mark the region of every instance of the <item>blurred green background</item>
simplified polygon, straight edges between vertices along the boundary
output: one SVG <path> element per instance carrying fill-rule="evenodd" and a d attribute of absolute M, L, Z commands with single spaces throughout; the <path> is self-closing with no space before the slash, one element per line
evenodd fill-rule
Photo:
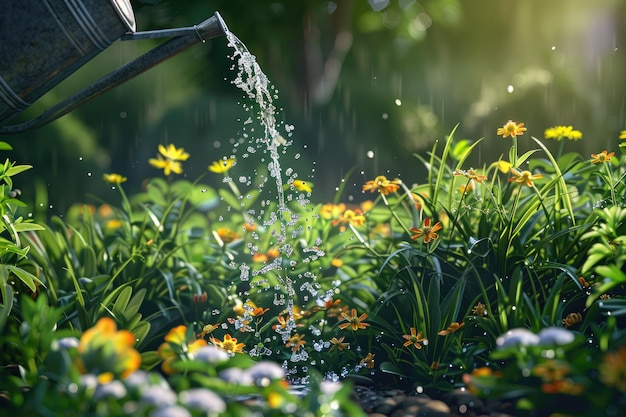
<path fill-rule="evenodd" d="M 418 184 L 426 178 L 413 154 L 428 152 L 435 140 L 440 140 L 459 122 L 459 138 L 489 138 L 471 161 L 475 167 L 492 162 L 508 149 L 510 142 L 494 134 L 508 119 L 525 122 L 530 134 L 541 138 L 546 127 L 570 124 L 583 132 L 583 140 L 566 148 L 588 154 L 606 149 L 617 150 L 617 135 L 626 128 L 625 41 L 626 2 L 618 0 L 522 0 L 337 0 L 227 0 L 147 1 L 133 1 L 138 31 L 191 26 L 219 12 L 232 32 L 245 43 L 278 91 L 279 120 L 295 127 L 291 152 L 302 155 L 282 168 L 293 168 L 315 184 L 313 201 L 331 200 L 346 171 L 356 166 L 343 198 L 361 199 L 361 183 L 381 174 Z M 26 201 L 36 202 L 38 216 L 61 214 L 73 203 L 90 200 L 91 194 L 107 199 L 117 196 L 101 179 L 104 172 L 116 172 L 128 177 L 127 192 L 139 189 L 144 179 L 161 174 L 147 164 L 160 143 L 172 143 L 192 153 L 183 174 L 191 180 L 204 173 L 211 162 L 233 152 L 233 142 L 240 139 L 246 114 L 242 93 L 233 86 L 232 52 L 221 36 L 194 47 L 47 126 L 21 134 L 1 137 L 15 148 L 7 157 L 35 168 L 15 179 Z M 18 120 L 27 119 L 149 49 L 163 40 L 118 41 L 23 113 Z M 528 142 L 525 136 L 519 141 L 522 151 Z"/>

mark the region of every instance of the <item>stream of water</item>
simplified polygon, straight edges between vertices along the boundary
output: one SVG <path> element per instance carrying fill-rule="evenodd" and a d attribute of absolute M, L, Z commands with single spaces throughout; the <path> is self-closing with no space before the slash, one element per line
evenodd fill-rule
<path fill-rule="evenodd" d="M 305 298 L 312 297 L 322 303 L 333 297 L 333 291 L 319 292 L 319 286 L 314 285 L 315 277 L 309 273 L 304 277 L 300 275 L 293 277 L 290 274 L 298 262 L 291 258 L 296 249 L 302 254 L 300 262 L 312 262 L 325 254 L 318 249 L 322 239 L 317 238 L 313 245 L 305 244 L 299 237 L 303 231 L 302 226 L 298 225 L 301 215 L 290 210 L 288 204 L 292 199 L 290 194 L 286 199 L 285 189 L 289 190 L 298 176 L 297 170 L 290 168 L 283 170 L 281 164 L 281 154 L 286 156 L 294 128 L 283 122 L 277 122 L 277 110 L 273 101 L 278 97 L 277 92 L 259 66 L 255 57 L 235 35 L 229 32 L 226 36 L 234 52 L 231 58 L 237 64 L 233 68 L 237 75 L 232 83 L 243 91 L 253 105 L 244 105 L 244 109 L 252 113 L 262 127 L 263 132 L 257 133 L 251 126 L 245 135 L 247 149 L 241 156 L 245 158 L 252 154 L 260 153 L 269 155 L 269 159 L 261 158 L 267 165 L 269 176 L 259 186 L 259 191 L 273 193 L 264 189 L 266 185 L 272 188 L 271 183 L 275 185 L 277 207 L 276 211 L 263 218 L 255 210 L 250 210 L 248 214 L 255 220 L 262 221 L 264 226 L 279 231 L 272 234 L 280 254 L 278 258 L 255 270 L 252 266 L 244 264 L 239 266 L 241 281 L 247 281 L 260 275 L 275 273 L 279 278 L 282 288 L 275 288 L 274 305 L 284 305 L 290 317 L 285 327 L 276 329 L 285 345 L 296 328 L 294 309 L 297 297 L 297 290 L 308 293 Z M 307 350 L 301 349 L 291 353 L 291 362 L 303 362 L 309 359 Z M 308 196 L 300 192 L 294 200 L 303 207 L 305 212 L 310 212 Z M 244 126 L 250 125 L 255 121 L 246 120 Z"/>

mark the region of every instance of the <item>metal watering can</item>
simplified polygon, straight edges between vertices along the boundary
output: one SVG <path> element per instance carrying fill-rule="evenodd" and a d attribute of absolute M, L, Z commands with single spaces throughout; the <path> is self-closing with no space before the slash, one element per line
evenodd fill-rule
<path fill-rule="evenodd" d="M 219 13 L 193 27 L 140 32 L 135 32 L 136 27 L 134 14 L 129 0 L 14 0 L 4 2 L 0 16 L 0 127 L 0 134 L 14 134 L 46 124 L 70 112 L 79 106 L 198 43 L 229 32 Z M 9 120 L 25 110 L 38 99 L 118 39 L 131 40 L 163 37 L 172 38 L 107 75 L 81 91 L 49 108 L 36 118 L 19 124 L 3 126 Z"/>

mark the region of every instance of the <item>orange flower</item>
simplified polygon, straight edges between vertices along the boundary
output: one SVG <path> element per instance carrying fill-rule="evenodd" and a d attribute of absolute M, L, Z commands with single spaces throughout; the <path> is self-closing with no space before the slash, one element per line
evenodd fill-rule
<path fill-rule="evenodd" d="M 427 341 L 427 339 L 422 337 L 422 333 L 421 331 L 416 333 L 416 329 L 412 327 L 410 329 L 410 335 L 404 334 L 406 335 L 402 335 L 402 337 L 407 340 L 404 342 L 403 346 L 407 347 L 411 345 L 418 349 L 422 349 L 422 342 Z"/>
<path fill-rule="evenodd" d="M 232 355 L 235 353 L 242 353 L 245 345 L 244 343 L 238 343 L 237 339 L 230 336 L 230 334 L 225 334 L 223 341 L 215 338 L 210 339 L 213 344 L 222 350 Z"/>
<path fill-rule="evenodd" d="M 502 127 L 497 129 L 497 135 L 502 135 L 503 138 L 510 136 L 514 138 L 517 136 L 521 135 L 527 130 L 524 126 L 524 123 L 516 123 L 510 120 Z"/>
<path fill-rule="evenodd" d="M 236 232 L 228 228 L 224 227 L 220 228 L 218 228 L 214 233 L 217 237 L 222 243 L 226 244 L 230 243 L 234 241 L 238 238 L 238 236 Z"/>
<path fill-rule="evenodd" d="M 361 226 L 365 221 L 365 217 L 360 209 L 351 210 L 349 209 L 343 213 L 342 217 L 341 217 L 332 221 L 333 226 L 337 226 L 339 224 L 345 223 L 350 224 L 354 226 Z"/>
<path fill-rule="evenodd" d="M 360 360 L 359 365 L 364 365 L 369 369 L 375 368 L 374 367 L 375 363 L 374 359 L 375 355 L 376 354 L 368 353 L 365 358 L 361 359 L 361 362 Z"/>
<path fill-rule="evenodd" d="M 98 379 L 102 382 L 108 382 L 117 376 L 124 378 L 139 368 L 141 361 L 141 356 L 133 347 L 136 338 L 130 331 L 124 330 L 118 331 L 116 323 L 111 318 L 103 317 L 94 326 L 88 329 L 82 334 L 77 351 L 79 355 L 76 360 L 77 367 L 81 373 L 98 372 Z"/>
<path fill-rule="evenodd" d="M 244 316 L 246 312 L 253 317 L 261 316 L 270 309 L 268 308 L 264 309 L 256 306 L 255 302 L 249 300 L 242 304 L 239 300 L 232 310 L 239 316 Z"/>
<path fill-rule="evenodd" d="M 603 163 L 610 162 L 612 158 L 615 154 L 614 152 L 609 152 L 608 154 L 606 150 L 603 150 L 603 151 L 597 154 L 591 154 L 592 159 L 591 160 L 592 163 Z"/>
<path fill-rule="evenodd" d="M 269 249 L 265 254 L 259 253 L 255 253 L 252 258 L 253 262 L 265 263 L 270 262 L 280 257 L 280 252 L 276 249 Z"/>
<path fill-rule="evenodd" d="M 424 228 L 412 228 L 409 230 L 415 234 L 411 236 L 412 241 L 424 236 L 424 243 L 429 243 L 439 238 L 437 232 L 443 228 L 441 222 L 438 222 L 431 226 L 431 219 L 427 217 L 424 221 Z"/>
<path fill-rule="evenodd" d="M 348 322 L 339 325 L 339 328 L 342 330 L 350 326 L 353 331 L 356 331 L 360 329 L 364 329 L 369 326 L 369 323 L 362 322 L 368 317 L 368 314 L 364 313 L 357 317 L 357 313 L 356 309 L 352 308 L 351 311 L 351 316 L 344 312 L 341 313 L 341 317 Z"/>
<path fill-rule="evenodd" d="M 378 176 L 373 180 L 367 181 L 362 188 L 363 192 L 368 191 L 373 192 L 377 190 L 384 195 L 387 195 L 393 192 L 396 192 L 400 187 L 399 180 L 389 180 L 384 176 Z"/>
<path fill-rule="evenodd" d="M 529 171 L 525 170 L 521 172 L 514 168 L 511 168 L 510 171 L 514 176 L 508 182 L 515 182 L 521 185 L 526 185 L 529 187 L 534 187 L 533 181 L 544 177 L 540 174 L 533 174 Z"/>
<path fill-rule="evenodd" d="M 320 216 L 325 219 L 330 220 L 336 219 L 340 218 L 346 209 L 346 207 L 344 203 L 338 204 L 333 204 L 329 203 L 321 206 L 320 211 Z"/>
<path fill-rule="evenodd" d="M 342 337 L 338 339 L 336 337 L 332 337 L 334 338 L 331 338 L 330 342 L 332 345 L 329 350 L 329 352 L 333 351 L 336 347 L 338 351 L 342 351 L 348 349 L 349 349 L 349 343 L 344 343 L 343 341 L 346 337 Z"/>
<path fill-rule="evenodd" d="M 446 329 L 443 330 L 437 333 L 441 336 L 446 336 L 457 331 L 465 325 L 465 323 L 463 322 L 459 324 L 458 322 L 454 322 Z"/>
<path fill-rule="evenodd" d="M 304 341 L 304 336 L 301 335 L 296 333 L 297 334 L 295 334 L 289 338 L 285 346 L 292 349 L 293 352 L 298 352 L 306 343 L 305 339 Z"/>

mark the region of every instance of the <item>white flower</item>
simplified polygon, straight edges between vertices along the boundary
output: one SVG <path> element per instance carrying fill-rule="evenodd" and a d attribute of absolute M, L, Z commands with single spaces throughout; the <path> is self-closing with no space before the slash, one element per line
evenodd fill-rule
<path fill-rule="evenodd" d="M 565 345 L 570 343 L 574 341 L 575 337 L 573 333 L 565 328 L 557 327 L 548 327 L 541 330 L 538 335 L 540 345 Z"/>
<path fill-rule="evenodd" d="M 533 333 L 529 330 L 524 328 L 516 328 L 510 330 L 497 338 L 496 343 L 499 348 L 505 348 L 519 345 L 526 346 L 537 345 L 539 342 L 539 336 Z"/>

